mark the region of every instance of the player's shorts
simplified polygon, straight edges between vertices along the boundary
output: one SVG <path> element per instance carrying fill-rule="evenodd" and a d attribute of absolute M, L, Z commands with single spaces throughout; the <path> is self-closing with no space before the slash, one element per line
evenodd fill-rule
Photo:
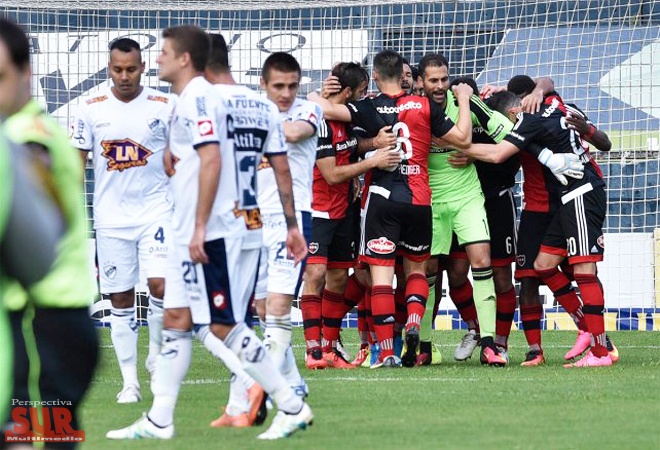
<path fill-rule="evenodd" d="M 590 182 L 562 196 L 562 204 L 549 226 L 542 242 L 541 251 L 555 255 L 567 257 L 569 265 L 588 262 L 598 262 L 603 260 L 604 250 L 603 225 L 606 213 L 606 194 L 603 186 L 593 186 Z"/>
<path fill-rule="evenodd" d="M 491 265 L 495 267 L 500 267 L 509 266 L 515 261 L 517 240 L 516 221 L 516 208 L 512 189 L 507 189 L 500 192 L 498 196 L 486 197 L 485 204 L 490 234 L 491 258 Z"/>
<path fill-rule="evenodd" d="M 168 251 L 173 245 L 173 235 L 170 216 L 166 216 L 148 224 L 134 227 L 114 228 L 104 228 L 96 230 L 96 243 L 99 272 L 100 290 L 103 294 L 121 293 L 132 289 L 139 281 L 140 269 L 147 278 L 164 278 L 167 267 Z"/>
<path fill-rule="evenodd" d="M 385 266 L 394 266 L 397 253 L 408 259 L 415 261 L 424 261 L 430 257 L 431 237 L 432 233 L 431 214 L 431 206 L 415 205 L 391 201 L 379 194 L 370 191 L 365 207 L 366 211 L 364 218 L 363 229 L 360 242 L 360 260 L 369 264 Z"/>
<path fill-rule="evenodd" d="M 205 243 L 205 250 L 209 258 L 209 264 L 202 265 L 201 277 L 199 281 L 210 313 L 210 323 L 215 324 L 233 325 L 244 322 L 255 290 L 260 254 L 260 248 L 246 249 L 242 247 L 242 239 L 228 239 L 219 239 Z"/>
<path fill-rule="evenodd" d="M 543 212 L 536 212 L 523 210 L 519 224 L 515 273 L 515 279 L 529 278 L 527 277 L 538 278 L 534 268 L 534 262 L 538 254 L 544 236 L 553 218 L 554 214 Z"/>
<path fill-rule="evenodd" d="M 308 245 L 309 255 L 307 259 L 307 264 L 320 264 L 327 265 L 327 269 L 348 269 L 353 267 L 356 259 L 355 224 L 357 220 L 351 208 L 349 208 L 345 217 L 341 219 L 328 219 L 317 217 L 313 217 L 312 222 L 312 237 Z"/>
<path fill-rule="evenodd" d="M 255 300 L 264 300 L 269 292 L 297 296 L 301 284 L 304 271 L 304 262 L 295 265 L 294 259 L 288 257 L 286 246 L 287 229 L 285 219 L 282 213 L 263 215 L 263 244 L 261 251 L 258 280 L 255 292 Z M 302 233 L 308 243 L 310 240 L 312 229 L 312 220 L 310 212 L 296 212 L 297 220 Z"/>
<path fill-rule="evenodd" d="M 484 201 L 483 192 L 473 197 L 454 202 L 438 202 L 432 204 L 433 216 L 433 242 L 431 251 L 432 255 L 450 254 L 452 238 L 452 231 L 457 235 L 459 245 L 467 245 L 471 244 L 489 242 L 490 236 Z"/>

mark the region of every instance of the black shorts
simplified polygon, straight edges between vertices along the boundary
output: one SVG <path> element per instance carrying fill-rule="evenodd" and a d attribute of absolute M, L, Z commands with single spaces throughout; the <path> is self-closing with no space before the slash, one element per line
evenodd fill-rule
<path fill-rule="evenodd" d="M 34 395 L 47 405 L 52 405 L 69 410 L 72 419 L 70 423 L 72 430 L 81 430 L 78 410 L 81 402 L 91 382 L 98 358 L 98 334 L 87 308 L 35 308 L 34 317 L 26 327 L 24 316 L 29 313 L 24 310 L 9 313 L 14 343 L 14 376 L 13 399 L 26 402 L 37 400 Z M 52 448 L 74 448 L 76 442 L 51 443 Z M 29 378 L 34 374 L 29 371 L 35 364 L 39 364 L 38 378 Z M 54 413 L 56 408 L 48 408 Z"/>
<path fill-rule="evenodd" d="M 538 278 L 534 268 L 534 262 L 538 254 L 543 238 L 555 214 L 522 210 L 518 233 L 517 250 L 515 272 L 515 278 L 520 279 L 528 277 Z"/>
<path fill-rule="evenodd" d="M 516 229 L 516 209 L 512 189 L 502 190 L 499 196 L 490 197 L 486 197 L 485 205 L 486 209 L 491 238 L 491 265 L 497 267 L 508 266 L 515 261 L 516 257 L 517 236 Z"/>
<path fill-rule="evenodd" d="M 355 215 L 353 209 L 349 207 L 345 217 L 341 219 L 329 219 L 313 217 L 312 224 L 312 236 L 308 245 L 309 255 L 307 259 L 307 264 L 320 264 L 327 265 L 327 269 L 353 268 L 356 257 L 356 246 L 355 223 L 358 219 Z"/>
<path fill-rule="evenodd" d="M 366 210 L 363 233 L 361 238 L 360 251 L 360 259 L 369 264 L 394 266 L 397 252 L 408 259 L 416 261 L 423 261 L 429 258 L 432 238 L 432 214 L 430 205 L 415 205 L 391 201 L 378 194 L 370 193 L 365 206 Z"/>
<path fill-rule="evenodd" d="M 587 262 L 598 262 L 603 260 L 604 250 L 603 226 L 607 208 L 605 191 L 603 186 L 596 186 L 588 183 L 562 196 L 562 204 L 550 224 L 542 241 L 541 250 L 546 253 L 567 257 L 569 265 Z"/>

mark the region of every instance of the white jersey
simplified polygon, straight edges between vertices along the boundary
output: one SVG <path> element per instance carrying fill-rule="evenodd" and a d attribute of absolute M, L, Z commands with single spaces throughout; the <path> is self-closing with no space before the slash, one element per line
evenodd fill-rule
<path fill-rule="evenodd" d="M 223 171 L 221 182 L 232 177 L 230 173 L 224 174 L 225 169 L 236 174 L 234 181 L 238 199 L 235 207 L 234 214 L 243 218 L 248 240 L 243 248 L 261 248 L 261 232 L 262 224 L 257 197 L 258 188 L 256 175 L 257 169 L 264 155 L 286 154 L 287 146 L 284 138 L 280 115 L 276 105 L 246 86 L 217 84 L 215 88 L 224 99 L 227 106 L 227 137 L 232 148 L 231 154 L 225 154 L 229 147 L 223 143 L 222 151 L 223 163 Z M 229 164 L 233 159 L 234 165 Z"/>
<path fill-rule="evenodd" d="M 129 227 L 144 225 L 166 214 L 171 214 L 173 203 L 169 191 L 169 182 L 163 166 L 163 153 L 166 147 L 170 121 L 174 104 L 173 97 L 145 86 L 138 97 L 129 102 L 124 102 L 116 98 L 110 88 L 82 102 L 72 126 L 71 144 L 84 151 L 92 151 L 95 180 L 93 200 L 94 229 Z"/>
<path fill-rule="evenodd" d="M 280 120 L 294 122 L 301 120 L 309 123 L 314 127 L 315 133 L 309 138 L 297 143 L 289 143 L 287 156 L 293 183 L 293 190 L 296 212 L 311 212 L 313 172 L 316 157 L 317 143 L 317 135 L 316 131 L 322 118 L 322 111 L 319 105 L 309 101 L 296 98 L 288 111 L 280 113 Z M 259 166 L 258 177 L 258 202 L 263 214 L 282 213 L 283 211 L 279 197 L 279 192 L 272 169 L 265 161 Z"/>

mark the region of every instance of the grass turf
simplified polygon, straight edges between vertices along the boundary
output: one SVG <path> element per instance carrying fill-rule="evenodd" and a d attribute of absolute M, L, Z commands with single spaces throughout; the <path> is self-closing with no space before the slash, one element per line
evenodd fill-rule
<path fill-rule="evenodd" d="M 660 434 L 657 423 L 660 400 L 660 348 L 656 333 L 622 332 L 610 334 L 619 349 L 621 360 L 615 367 L 594 369 L 566 369 L 562 367 L 563 355 L 575 340 L 574 332 L 546 331 L 543 335 L 547 366 L 528 368 L 518 366 L 524 357 L 525 348 L 523 332 L 513 332 L 509 352 L 511 363 L 507 368 L 481 367 L 477 356 L 463 364 L 453 360 L 453 350 L 463 333 L 459 331 L 434 332 L 433 339 L 441 348 L 445 360 L 439 365 L 409 369 L 371 369 L 310 371 L 301 368 L 310 388 L 309 403 L 315 414 L 315 425 L 284 440 L 263 443 L 255 438 L 269 424 L 272 413 L 264 426 L 250 429 L 212 429 L 207 424 L 218 416 L 228 394 L 228 371 L 195 341 L 192 365 L 180 394 L 175 417 L 176 435 L 172 441 L 108 441 L 104 437 L 107 430 L 127 426 L 149 409 L 152 397 L 143 363 L 147 345 L 147 329 L 140 329 L 140 378 L 144 400 L 137 404 L 117 405 L 114 397 L 121 387 L 119 371 L 107 328 L 101 331 L 102 353 L 101 362 L 82 411 L 86 438 L 85 449 L 205 449 L 209 448 L 364 449 L 439 449 L 476 448 L 499 449 L 660 449 Z M 347 329 L 343 334 L 347 348 L 353 352 L 357 349 L 357 333 Z M 302 368 L 303 347 L 297 345 L 295 351 Z M 302 343 L 302 330 L 295 329 L 294 342 Z"/>

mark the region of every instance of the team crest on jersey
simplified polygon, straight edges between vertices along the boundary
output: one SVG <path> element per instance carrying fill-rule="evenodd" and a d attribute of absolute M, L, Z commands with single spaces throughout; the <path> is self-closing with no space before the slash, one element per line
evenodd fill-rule
<path fill-rule="evenodd" d="M 213 135 L 214 132 L 212 122 L 209 120 L 202 120 L 197 122 L 198 131 L 200 136 L 206 136 Z"/>
<path fill-rule="evenodd" d="M 96 103 L 102 102 L 108 99 L 109 98 L 105 95 L 103 95 L 101 96 L 93 97 L 93 98 L 86 100 L 86 104 L 89 105 Z"/>
<path fill-rule="evenodd" d="M 379 237 L 381 238 L 371 240 L 367 242 L 367 248 L 374 253 L 384 255 L 392 253 L 396 250 L 396 244 L 385 237 Z"/>
<path fill-rule="evenodd" d="M 117 271 L 117 270 L 116 266 L 112 263 L 106 263 L 103 268 L 103 270 L 105 274 L 108 279 L 114 279 L 116 275 Z"/>
<path fill-rule="evenodd" d="M 525 255 L 517 255 L 516 258 L 516 264 L 519 266 L 524 267 L 526 260 L 526 259 Z"/>
<path fill-rule="evenodd" d="M 161 127 L 162 122 L 160 119 L 156 118 L 152 118 L 147 121 L 147 123 L 149 128 L 152 133 L 156 133 Z"/>
<path fill-rule="evenodd" d="M 143 146 L 130 139 L 117 140 L 103 141 L 101 145 L 104 149 L 102 155 L 108 159 L 108 171 L 122 171 L 130 168 L 144 166 L 148 163 L 147 158 L 152 155 L 152 152 Z"/>
<path fill-rule="evenodd" d="M 602 248 L 604 248 L 604 237 L 605 236 L 601 235 L 597 238 L 597 245 L 601 247 Z"/>
<path fill-rule="evenodd" d="M 316 254 L 319 248 L 319 244 L 316 242 L 310 242 L 309 246 L 308 244 L 308 249 L 310 254 Z"/>

